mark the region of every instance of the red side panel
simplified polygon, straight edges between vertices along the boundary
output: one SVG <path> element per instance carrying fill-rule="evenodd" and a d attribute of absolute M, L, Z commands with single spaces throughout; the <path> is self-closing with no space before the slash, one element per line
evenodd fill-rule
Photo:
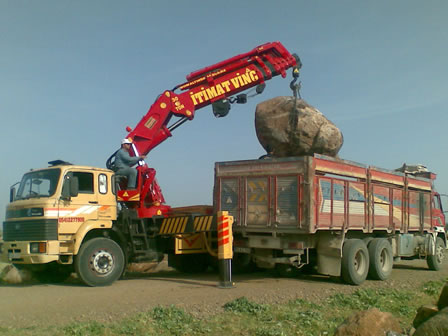
<path fill-rule="evenodd" d="M 390 227 L 392 220 L 392 210 L 390 194 L 391 191 L 389 187 L 386 187 L 377 185 L 373 185 L 372 188 L 373 210 L 372 214 L 371 229 L 375 230 L 382 229 L 387 229 Z"/>
<path fill-rule="evenodd" d="M 363 229 L 367 228 L 367 219 L 366 184 L 362 182 L 346 181 L 336 178 L 316 177 L 316 211 L 315 216 L 318 229 L 340 229 L 344 228 L 357 229 Z"/>
<path fill-rule="evenodd" d="M 393 206 L 392 219 L 392 225 L 395 229 L 396 230 L 400 230 L 401 232 L 405 232 L 406 228 L 405 227 L 404 216 L 405 212 L 404 191 L 403 189 L 392 188 L 392 202 Z"/>
<path fill-rule="evenodd" d="M 367 220 L 367 206 L 366 183 L 362 182 L 348 182 L 349 187 L 348 196 L 348 225 L 350 228 L 365 229 L 367 228 L 368 221 Z"/>

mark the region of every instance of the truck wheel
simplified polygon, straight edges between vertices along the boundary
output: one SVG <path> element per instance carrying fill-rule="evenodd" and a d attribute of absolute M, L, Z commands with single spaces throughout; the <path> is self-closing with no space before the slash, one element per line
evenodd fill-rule
<path fill-rule="evenodd" d="M 105 238 L 95 238 L 83 243 L 75 260 L 75 270 L 81 280 L 88 286 L 106 286 L 111 284 L 119 278 L 123 272 L 124 268 L 124 255 L 120 246 L 113 240 Z"/>
<path fill-rule="evenodd" d="M 358 239 L 348 239 L 343 246 L 343 251 L 341 267 L 341 272 L 343 280 L 347 283 L 354 285 L 358 285 L 362 283 L 366 278 L 368 273 L 369 265 L 369 255 L 368 250 L 366 244 L 362 240 Z"/>
<path fill-rule="evenodd" d="M 445 257 L 445 247 L 446 249 L 445 243 L 442 238 L 438 237 L 436 238 L 435 255 L 433 255 L 427 256 L 427 263 L 430 270 L 432 270 L 437 271 L 441 269 L 441 266 Z"/>
<path fill-rule="evenodd" d="M 393 257 L 392 248 L 388 240 L 383 238 L 374 238 L 370 243 L 368 248 L 370 261 L 369 266 L 369 277 L 376 280 L 386 280 L 390 275 L 392 271 L 393 265 Z"/>

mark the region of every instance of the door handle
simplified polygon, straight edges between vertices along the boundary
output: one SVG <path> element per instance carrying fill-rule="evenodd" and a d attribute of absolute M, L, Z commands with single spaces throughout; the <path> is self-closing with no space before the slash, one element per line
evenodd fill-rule
<path fill-rule="evenodd" d="M 98 201 L 89 201 L 90 204 L 98 204 Z"/>

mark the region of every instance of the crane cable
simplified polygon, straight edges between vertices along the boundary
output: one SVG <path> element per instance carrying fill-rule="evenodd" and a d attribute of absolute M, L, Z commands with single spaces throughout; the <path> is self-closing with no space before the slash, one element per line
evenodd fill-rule
<path fill-rule="evenodd" d="M 300 72 L 301 62 L 299 66 L 294 67 L 292 72 L 293 78 L 293 79 L 290 84 L 290 87 L 293 92 L 294 100 L 292 108 L 292 116 L 291 120 L 290 120 L 293 132 L 290 133 L 290 138 L 292 138 L 292 136 L 298 128 L 299 114 L 299 113 L 296 109 L 297 102 L 297 98 L 302 99 L 301 95 L 300 94 L 301 85 L 301 81 L 297 82 Z M 292 143 L 292 139 L 290 139 L 290 143 Z"/>

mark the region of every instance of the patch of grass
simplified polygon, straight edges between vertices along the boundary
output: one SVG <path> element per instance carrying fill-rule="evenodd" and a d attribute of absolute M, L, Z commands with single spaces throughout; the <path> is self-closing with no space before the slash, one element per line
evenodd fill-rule
<path fill-rule="evenodd" d="M 62 329 L 65 335 L 76 336 L 83 336 L 104 335 L 104 332 L 106 328 L 104 324 L 99 323 L 95 321 L 91 321 L 93 322 L 85 323 L 73 323 L 66 326 Z"/>
<path fill-rule="evenodd" d="M 250 301 L 245 297 L 241 297 L 227 303 L 223 306 L 224 310 L 228 312 L 243 313 L 254 314 L 258 314 L 267 310 L 267 305 L 264 305 L 260 304 Z"/>
<path fill-rule="evenodd" d="M 448 277 L 447 279 L 441 280 L 429 281 L 424 283 L 423 286 L 423 292 L 429 296 L 438 297 L 440 294 L 443 286 L 448 282 Z"/>
<path fill-rule="evenodd" d="M 329 305 L 339 309 L 352 310 L 356 311 L 365 310 L 372 308 L 376 308 L 382 311 L 386 311 L 396 315 L 404 316 L 415 310 L 415 303 L 419 302 L 418 293 L 413 291 L 405 290 L 399 290 L 392 288 L 382 288 L 380 289 L 358 289 L 352 294 L 337 294 L 330 297 L 327 301 Z"/>
<path fill-rule="evenodd" d="M 373 308 L 392 313 L 400 322 L 404 328 L 409 328 L 415 315 L 417 308 L 423 304 L 434 303 L 446 279 L 429 281 L 414 290 L 390 288 L 360 288 L 349 294 L 338 293 L 318 302 L 312 302 L 301 299 L 292 300 L 284 304 L 262 304 L 251 301 L 244 297 L 230 301 L 223 306 L 224 311 L 206 318 L 194 316 L 185 310 L 175 306 L 164 307 L 160 306 L 152 309 L 115 322 L 101 323 L 96 321 L 72 323 L 62 327 L 56 326 L 50 326 L 46 328 L 30 328 L 16 329 L 0 327 L 0 334 L 11 335 L 67 335 L 74 336 L 83 335 L 102 336 L 129 335 L 140 336 L 149 335 L 166 336 L 170 335 L 187 336 L 219 335 L 224 334 L 243 336 L 247 335 L 264 336 L 287 336 L 291 335 L 302 336 L 317 335 L 321 336 L 332 335 L 337 327 L 349 316 L 356 312 Z"/>
<path fill-rule="evenodd" d="M 167 307 L 157 307 L 152 310 L 151 315 L 154 322 L 158 328 L 159 332 L 168 331 L 169 335 L 189 335 L 200 331 L 200 321 L 196 319 L 190 314 L 181 309 L 174 306 Z"/>

